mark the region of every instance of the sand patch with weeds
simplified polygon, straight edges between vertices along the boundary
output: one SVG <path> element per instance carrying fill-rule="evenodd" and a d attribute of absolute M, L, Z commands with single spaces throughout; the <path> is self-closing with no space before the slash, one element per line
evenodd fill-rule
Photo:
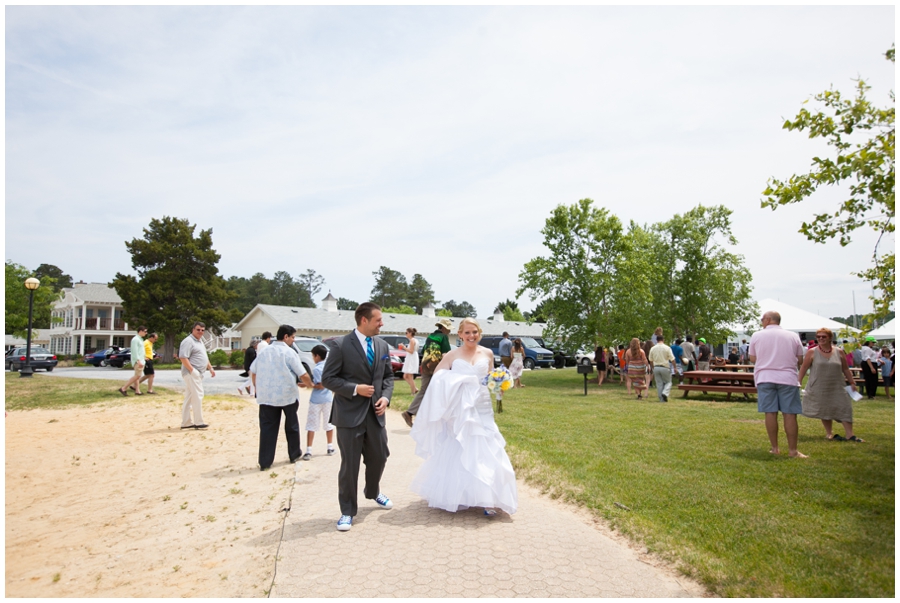
<path fill-rule="evenodd" d="M 288 464 L 283 436 L 279 442 L 274 468 L 264 473 L 257 468 L 258 426 L 257 406 L 252 400 L 223 396 L 206 398 L 203 418 L 212 426 L 207 430 L 180 430 L 181 397 L 173 394 L 138 401 L 131 397 L 121 403 L 63 409 L 10 412 L 6 417 L 6 595 L 16 597 L 263 596 L 271 583 L 284 512 L 291 492 L 295 466 Z"/>

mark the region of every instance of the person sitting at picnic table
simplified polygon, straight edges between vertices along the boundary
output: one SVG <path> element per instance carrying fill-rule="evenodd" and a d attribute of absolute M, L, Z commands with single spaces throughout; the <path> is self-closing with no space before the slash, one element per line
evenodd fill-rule
<path fill-rule="evenodd" d="M 629 348 L 624 355 L 625 363 L 627 368 L 628 388 L 628 394 L 631 394 L 632 385 L 638 392 L 637 399 L 642 399 L 643 390 L 647 388 L 646 380 L 647 372 L 647 358 L 645 353 L 641 348 L 640 340 L 636 337 L 631 340 Z"/>
<path fill-rule="evenodd" d="M 857 391 L 854 378 L 847 364 L 846 358 L 841 349 L 832 346 L 833 332 L 826 328 L 821 328 L 816 333 L 818 345 L 807 350 L 799 371 L 799 381 L 801 385 L 808 370 L 809 378 L 802 400 L 802 414 L 809 418 L 821 420 L 828 440 L 864 442 L 854 434 L 852 400 L 845 387 L 848 383 L 853 392 Z M 832 433 L 832 425 L 834 420 L 841 422 L 845 431 L 845 437 Z"/>

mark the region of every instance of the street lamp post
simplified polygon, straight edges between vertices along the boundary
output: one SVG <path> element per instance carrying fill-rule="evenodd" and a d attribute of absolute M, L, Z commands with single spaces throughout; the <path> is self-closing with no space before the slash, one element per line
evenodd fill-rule
<path fill-rule="evenodd" d="M 20 371 L 20 377 L 32 377 L 34 371 L 30 363 L 33 311 L 33 302 L 34 292 L 40 285 L 40 281 L 32 277 L 27 279 L 24 284 L 25 288 L 29 290 L 29 308 L 27 334 L 26 357 L 25 362 Z"/>

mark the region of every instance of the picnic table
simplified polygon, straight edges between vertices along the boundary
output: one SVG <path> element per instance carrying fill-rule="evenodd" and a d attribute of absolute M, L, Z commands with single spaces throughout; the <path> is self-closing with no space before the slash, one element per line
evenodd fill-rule
<path fill-rule="evenodd" d="M 712 370 L 708 371 L 689 371 L 684 373 L 685 382 L 677 386 L 684 392 L 683 397 L 687 398 L 689 391 L 701 391 L 705 394 L 709 392 L 726 393 L 730 402 L 732 393 L 739 393 L 747 397 L 751 393 L 756 394 L 757 390 L 754 381 L 754 376 L 752 372 L 734 372 L 719 370 Z"/>
<path fill-rule="evenodd" d="M 750 364 L 735 364 L 713 365 L 711 363 L 710 368 L 712 369 L 722 371 L 734 371 L 753 372 L 754 365 Z"/>

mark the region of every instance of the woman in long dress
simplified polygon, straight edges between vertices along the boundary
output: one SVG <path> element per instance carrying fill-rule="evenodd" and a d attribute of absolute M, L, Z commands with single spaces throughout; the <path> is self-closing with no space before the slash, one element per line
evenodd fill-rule
<path fill-rule="evenodd" d="M 408 345 L 400 344 L 399 348 L 407 352 L 402 369 L 403 377 L 410 387 L 411 395 L 416 395 L 418 391 L 415 384 L 415 376 L 419 371 L 419 364 L 418 343 L 415 337 L 418 331 L 414 328 L 407 328 L 406 335 L 409 341 Z"/>
<path fill-rule="evenodd" d="M 647 358 L 645 353 L 640 346 L 640 340 L 637 338 L 633 338 L 630 343 L 629 349 L 625 351 L 625 360 L 627 369 L 628 385 L 628 393 L 631 394 L 631 388 L 634 387 L 638 391 L 637 399 L 642 399 L 643 390 L 647 388 Z"/>
<path fill-rule="evenodd" d="M 510 375 L 514 382 L 514 387 L 518 388 L 522 388 L 525 386 L 521 384 L 521 376 L 524 370 L 524 362 L 525 350 L 521 339 L 518 338 L 514 340 L 511 350 L 512 360 L 509 369 Z"/>
<path fill-rule="evenodd" d="M 482 382 L 492 369 L 494 360 L 492 350 L 477 345 L 481 338 L 481 328 L 473 318 L 464 318 L 457 333 L 464 344 L 443 356 L 427 389 L 410 434 L 416 443 L 416 454 L 426 459 L 411 483 L 411 489 L 428 501 L 429 506 L 453 512 L 472 507 L 482 507 L 486 516 L 495 515 L 499 509 L 511 514 L 517 510 L 517 492 L 514 472 L 505 450 L 505 441 L 494 421 L 490 392 Z"/>
<path fill-rule="evenodd" d="M 818 345 L 807 351 L 799 371 L 800 384 L 809 369 L 810 374 L 802 401 L 803 416 L 821 420 L 828 440 L 864 442 L 853 433 L 853 417 L 852 400 L 845 388 L 849 384 L 853 392 L 858 390 L 842 350 L 832 346 L 833 333 L 828 329 L 822 328 L 815 333 Z M 845 431 L 845 437 L 832 433 L 832 425 L 834 420 L 841 422 Z"/>

